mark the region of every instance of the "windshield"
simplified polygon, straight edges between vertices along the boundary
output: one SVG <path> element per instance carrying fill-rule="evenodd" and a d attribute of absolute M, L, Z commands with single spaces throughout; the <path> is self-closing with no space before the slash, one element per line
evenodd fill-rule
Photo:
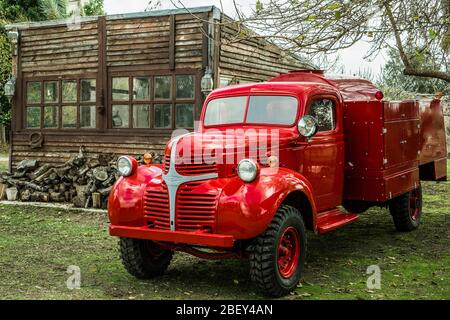
<path fill-rule="evenodd" d="M 297 114 L 298 102 L 296 98 L 289 96 L 240 96 L 238 97 L 222 98 L 211 100 L 208 104 L 205 114 L 204 123 L 205 126 L 230 124 L 240 124 L 244 123 L 253 124 L 293 125 Z M 247 102 L 248 100 L 248 110 L 246 114 Z"/>

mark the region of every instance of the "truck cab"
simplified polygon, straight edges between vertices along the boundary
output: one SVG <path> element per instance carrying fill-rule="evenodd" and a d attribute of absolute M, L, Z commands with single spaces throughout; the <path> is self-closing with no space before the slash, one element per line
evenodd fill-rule
<path fill-rule="evenodd" d="M 446 152 L 445 139 L 434 145 L 432 156 L 429 151 L 425 160 L 421 159 L 422 150 L 428 148 L 421 136 L 422 114 L 435 106 L 430 114 L 439 121 L 426 129 L 434 134 L 443 130 L 443 115 L 438 103 L 432 101 L 427 110 L 421 111 L 418 100 L 395 103 L 383 101 L 383 94 L 369 81 L 358 79 L 327 78 L 319 71 L 308 70 L 288 73 L 262 83 L 234 86 L 213 91 L 205 100 L 198 129 L 191 133 L 178 134 L 166 145 L 163 164 L 153 164 L 149 158 L 141 167 L 132 156 L 119 157 L 117 167 L 122 176 L 115 184 L 109 198 L 110 235 L 118 236 L 122 261 L 128 272 L 139 278 L 156 277 L 164 272 L 175 252 L 183 251 L 202 258 L 249 258 L 251 278 L 262 291 L 272 296 L 285 295 L 297 285 L 304 265 L 306 249 L 306 229 L 318 234 L 326 233 L 356 220 L 361 213 L 373 206 L 388 207 L 398 231 L 411 231 L 418 227 L 422 210 L 421 180 L 446 180 L 445 164 Z"/>

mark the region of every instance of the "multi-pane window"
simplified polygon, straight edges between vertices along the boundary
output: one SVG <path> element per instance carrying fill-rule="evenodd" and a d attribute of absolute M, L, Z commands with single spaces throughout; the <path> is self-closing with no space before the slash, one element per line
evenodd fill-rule
<path fill-rule="evenodd" d="M 86 129 L 91 129 L 96 128 L 96 79 L 78 79 L 72 80 L 58 80 L 28 81 L 26 85 L 26 117 L 25 126 L 29 129 L 75 129 L 79 128 Z"/>
<path fill-rule="evenodd" d="M 112 119 L 111 128 L 160 129 L 183 128 L 194 128 L 195 82 L 195 75 L 156 75 L 154 76 L 113 76 L 111 79 Z"/>

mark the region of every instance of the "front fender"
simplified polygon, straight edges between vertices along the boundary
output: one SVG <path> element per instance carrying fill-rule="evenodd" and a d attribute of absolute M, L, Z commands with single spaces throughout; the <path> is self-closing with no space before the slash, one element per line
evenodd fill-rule
<path fill-rule="evenodd" d="M 281 203 L 291 192 L 298 191 L 303 192 L 311 204 L 313 220 L 316 215 L 316 209 L 312 193 L 312 186 L 304 176 L 294 171 L 284 168 L 262 168 L 256 180 L 251 183 L 244 183 L 238 176 L 224 186 L 219 199 L 218 208 L 218 216 L 217 233 L 222 234 L 230 234 L 239 239 L 246 239 L 255 237 L 265 231 Z"/>
<path fill-rule="evenodd" d="M 152 180 L 155 179 L 160 183 L 160 179 L 158 179 L 162 174 L 162 166 L 158 165 L 143 165 L 138 168 L 136 173 L 128 177 L 120 177 L 114 185 L 110 193 L 108 201 L 108 213 L 110 222 L 114 225 L 131 226 L 141 226 L 144 224 L 143 217 L 143 196 L 146 189 L 153 183 Z"/>

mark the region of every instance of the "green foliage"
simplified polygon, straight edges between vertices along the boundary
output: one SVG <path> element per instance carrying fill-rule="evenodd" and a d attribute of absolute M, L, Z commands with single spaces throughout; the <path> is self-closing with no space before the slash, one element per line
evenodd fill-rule
<path fill-rule="evenodd" d="M 416 93 L 431 94 L 441 91 L 446 95 L 450 95 L 450 84 L 445 81 L 437 79 L 412 76 L 405 75 L 403 71 L 404 69 L 402 62 L 396 49 L 389 52 L 389 57 L 383 69 L 380 77 L 377 82 L 387 98 L 401 99 L 404 98 L 413 98 Z M 434 68 L 435 65 L 428 55 L 418 52 L 414 52 L 414 62 L 417 66 L 425 68 Z"/>
<path fill-rule="evenodd" d="M 11 116 L 10 111 L 11 107 L 8 98 L 4 94 L 4 85 L 8 80 L 10 76 L 11 72 L 11 56 L 10 47 L 8 39 L 4 30 L 0 30 L 0 124 L 6 125 L 9 124 Z"/>
<path fill-rule="evenodd" d="M 41 21 L 46 19 L 42 14 L 40 7 L 39 0 L 0 0 L 0 15 L 1 25 L 10 22 L 17 22 L 30 20 L 33 21 Z"/>
<path fill-rule="evenodd" d="M 48 20 L 53 20 L 65 18 L 68 16 L 67 9 L 67 4 L 68 6 L 67 0 L 39 0 L 39 5 L 40 9 L 43 14 L 47 19 Z"/>
<path fill-rule="evenodd" d="M 84 15 L 89 16 L 98 16 L 105 15 L 103 0 L 91 0 L 86 4 L 83 6 Z"/>
<path fill-rule="evenodd" d="M 256 5 L 256 12 L 259 13 L 263 10 L 263 5 L 261 1 L 259 0 L 257 0 Z"/>

